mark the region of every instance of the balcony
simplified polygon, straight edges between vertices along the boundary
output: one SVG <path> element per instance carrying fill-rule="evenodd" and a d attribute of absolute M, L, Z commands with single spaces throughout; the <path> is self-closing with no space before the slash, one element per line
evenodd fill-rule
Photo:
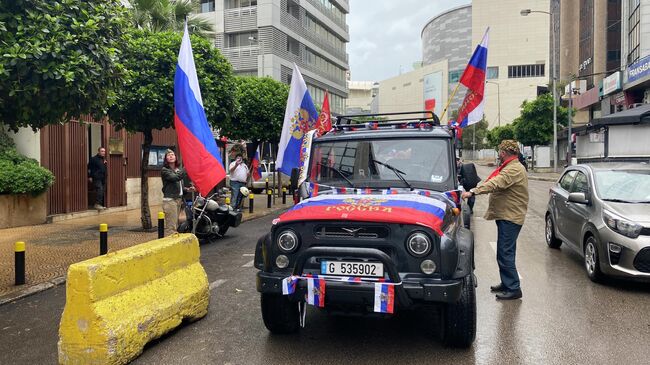
<path fill-rule="evenodd" d="M 258 45 L 253 46 L 238 47 L 228 48 L 223 48 L 221 52 L 229 61 L 232 65 L 235 71 L 258 69 L 258 55 L 260 54 Z"/>
<path fill-rule="evenodd" d="M 315 33 L 303 26 L 301 21 L 285 12 L 281 16 L 281 24 L 282 24 L 293 31 L 311 42 L 338 59 L 340 61 L 345 61 L 346 65 L 348 62 L 348 57 L 345 51 L 337 49 L 330 43 L 324 40 Z"/>
<path fill-rule="evenodd" d="M 226 33 L 238 32 L 256 29 L 257 27 L 257 6 L 251 6 L 249 7 L 229 9 L 224 11 L 224 27 Z"/>
<path fill-rule="evenodd" d="M 345 30 L 345 32 L 349 34 L 349 28 L 345 21 L 345 20 L 335 17 L 333 13 L 324 6 L 320 1 L 316 0 L 307 0 L 311 5 L 315 7 L 329 19 L 333 21 L 336 24 Z"/>

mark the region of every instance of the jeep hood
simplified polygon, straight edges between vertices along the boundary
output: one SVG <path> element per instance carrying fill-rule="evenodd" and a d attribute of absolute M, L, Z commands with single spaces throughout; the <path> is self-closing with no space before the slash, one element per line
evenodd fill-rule
<path fill-rule="evenodd" d="M 324 220 L 329 221 L 351 221 L 408 224 L 418 225 L 430 228 L 442 237 L 442 227 L 445 215 L 453 206 L 441 196 L 426 196 L 414 194 L 384 195 L 342 195 L 328 194 L 314 197 L 302 201 L 276 219 L 273 224 L 295 221 Z"/>

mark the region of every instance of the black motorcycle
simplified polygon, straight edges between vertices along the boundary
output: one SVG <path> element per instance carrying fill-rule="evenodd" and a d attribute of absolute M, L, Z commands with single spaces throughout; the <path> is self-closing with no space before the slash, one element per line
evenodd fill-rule
<path fill-rule="evenodd" d="M 196 235 L 199 240 L 205 240 L 212 242 L 217 239 L 224 236 L 230 227 L 236 227 L 241 223 L 242 213 L 235 211 L 229 204 L 221 204 L 217 201 L 226 197 L 228 190 L 224 188 L 207 197 L 197 196 L 192 204 L 193 217 L 180 224 L 178 231 L 182 233 L 192 233 Z"/>

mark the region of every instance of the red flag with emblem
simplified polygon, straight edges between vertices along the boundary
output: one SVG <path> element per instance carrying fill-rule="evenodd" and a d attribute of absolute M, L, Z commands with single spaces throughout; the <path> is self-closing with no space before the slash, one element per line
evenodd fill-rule
<path fill-rule="evenodd" d="M 322 107 L 317 126 L 319 131 L 319 134 L 322 135 L 329 131 L 332 128 L 331 123 L 331 116 L 328 97 L 328 92 L 326 91 L 322 106 Z"/>

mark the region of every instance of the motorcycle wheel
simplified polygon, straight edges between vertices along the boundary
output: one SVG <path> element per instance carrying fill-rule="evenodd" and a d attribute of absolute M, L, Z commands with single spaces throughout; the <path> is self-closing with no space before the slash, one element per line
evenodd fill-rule
<path fill-rule="evenodd" d="M 190 221 L 185 221 L 179 225 L 178 230 L 179 233 L 190 233 L 192 230 L 192 222 Z"/>
<path fill-rule="evenodd" d="M 225 236 L 225 235 L 229 228 L 229 226 L 223 226 L 219 228 L 218 234 L 221 236 Z"/>

